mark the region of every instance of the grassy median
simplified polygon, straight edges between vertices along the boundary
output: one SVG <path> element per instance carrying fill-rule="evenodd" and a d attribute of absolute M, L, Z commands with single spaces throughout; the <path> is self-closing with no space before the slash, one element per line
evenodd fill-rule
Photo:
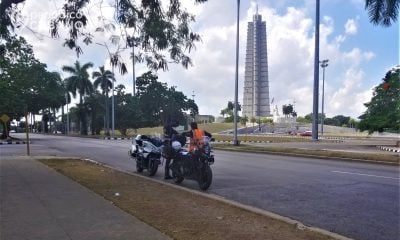
<path fill-rule="evenodd" d="M 327 240 L 333 238 L 308 229 L 299 228 L 295 225 L 290 224 L 219 201 L 215 200 L 187 191 L 154 181 L 150 181 L 144 177 L 127 174 L 90 162 L 78 160 L 54 159 L 39 160 L 40 161 L 100 195 L 128 213 L 133 215 L 144 222 L 152 226 L 174 239 L 261 239 L 300 240 L 304 239 Z"/>
<path fill-rule="evenodd" d="M 352 152 L 340 151 L 328 150 L 308 149 L 292 148 L 288 147 L 266 146 L 257 146 L 246 144 L 242 144 L 238 146 L 234 146 L 231 144 L 214 144 L 214 149 L 232 151 L 246 152 L 257 153 L 263 153 L 278 154 L 294 156 L 315 157 L 322 159 L 333 159 L 357 161 L 366 161 L 374 163 L 384 163 L 392 165 L 400 165 L 400 159 L 399 155 L 393 154 L 366 153 Z"/>

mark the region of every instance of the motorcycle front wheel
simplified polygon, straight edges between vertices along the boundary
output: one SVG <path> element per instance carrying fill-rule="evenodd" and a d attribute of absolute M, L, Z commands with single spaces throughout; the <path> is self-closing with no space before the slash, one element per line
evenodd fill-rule
<path fill-rule="evenodd" d="M 136 169 L 138 173 L 139 171 L 139 173 L 143 172 L 143 166 L 142 168 L 141 163 L 137 162 L 136 163 Z"/>
<path fill-rule="evenodd" d="M 201 190 L 207 190 L 210 186 L 212 182 L 212 171 L 209 165 L 207 164 L 203 164 L 205 165 L 200 168 L 200 171 L 198 183 Z"/>
<path fill-rule="evenodd" d="M 183 178 L 180 174 L 178 174 L 174 171 L 172 169 L 172 176 L 174 183 L 179 184 L 184 180 L 184 176 Z"/>

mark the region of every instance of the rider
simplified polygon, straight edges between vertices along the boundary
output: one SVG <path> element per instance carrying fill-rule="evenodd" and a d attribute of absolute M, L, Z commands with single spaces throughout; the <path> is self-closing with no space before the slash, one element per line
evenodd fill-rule
<path fill-rule="evenodd" d="M 189 137 L 190 137 L 189 150 L 191 152 L 199 148 L 199 146 L 203 144 L 203 137 L 205 136 L 212 137 L 212 135 L 206 131 L 203 130 L 199 128 L 196 122 L 191 122 L 191 131 L 189 131 L 184 134 Z"/>
<path fill-rule="evenodd" d="M 178 132 L 173 128 L 172 124 L 166 124 L 164 127 L 164 138 L 165 142 L 164 147 L 164 156 L 166 160 L 165 169 L 165 174 L 164 179 L 171 179 L 172 177 L 170 176 L 169 169 L 171 168 L 169 168 L 171 160 L 173 157 L 173 150 L 171 145 L 172 141 L 178 134 Z"/>

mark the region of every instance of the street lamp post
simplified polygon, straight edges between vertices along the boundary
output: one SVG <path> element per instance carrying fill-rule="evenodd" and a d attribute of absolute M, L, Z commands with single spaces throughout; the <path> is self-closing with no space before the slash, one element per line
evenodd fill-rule
<path fill-rule="evenodd" d="M 114 81 L 112 81 L 112 138 L 115 138 L 115 117 L 114 100 Z M 114 65 L 112 65 L 112 73 L 114 77 Z"/>
<path fill-rule="evenodd" d="M 112 82 L 112 138 L 115 138 L 115 117 L 114 100 L 114 79 Z M 109 54 L 110 60 L 111 62 L 112 58 L 112 55 L 108 47 L 105 43 L 104 43 L 105 44 L 95 43 L 106 48 Z M 112 74 L 115 78 L 114 71 L 114 64 L 110 64 L 112 65 Z"/>
<path fill-rule="evenodd" d="M 68 100 L 68 93 L 66 93 L 66 97 L 67 105 L 66 103 L 67 109 L 67 117 L 66 121 L 67 121 L 66 125 L 66 129 L 67 135 L 68 135 L 70 131 L 69 128 L 69 115 Z"/>
<path fill-rule="evenodd" d="M 319 84 L 319 35 L 320 13 L 320 0 L 316 0 L 316 10 L 315 31 L 315 46 L 314 67 L 314 79 L 313 100 L 313 110 L 312 129 L 312 137 L 313 141 L 318 141 L 318 112 Z"/>
<path fill-rule="evenodd" d="M 235 79 L 235 91 L 234 110 L 234 136 L 233 145 L 239 145 L 239 140 L 238 142 L 237 134 L 238 108 L 238 72 L 239 44 L 239 16 L 240 4 L 240 0 L 237 0 L 237 25 L 236 44 L 236 60 Z"/>
<path fill-rule="evenodd" d="M 132 58 L 133 70 L 132 68 L 133 72 L 133 92 L 132 96 L 136 96 L 135 88 L 136 88 L 135 72 L 135 59 L 134 44 L 132 46 Z"/>
<path fill-rule="evenodd" d="M 321 136 L 323 136 L 324 130 L 323 132 L 324 120 L 324 85 L 325 73 L 325 69 L 328 65 L 328 61 L 330 60 L 326 59 L 321 61 L 320 61 L 322 69 L 323 69 L 323 74 L 322 91 L 322 108 L 321 125 Z"/>

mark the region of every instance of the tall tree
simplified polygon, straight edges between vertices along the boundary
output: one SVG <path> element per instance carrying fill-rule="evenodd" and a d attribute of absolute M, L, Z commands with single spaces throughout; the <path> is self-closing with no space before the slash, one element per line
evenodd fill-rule
<path fill-rule="evenodd" d="M 289 105 L 283 105 L 282 107 L 282 111 L 285 116 L 286 117 L 287 117 L 293 113 L 293 105 L 291 104 L 287 104 Z"/>
<path fill-rule="evenodd" d="M 227 106 L 226 108 L 222 109 L 220 113 L 225 119 L 225 122 L 233 122 L 234 120 L 234 105 L 233 101 L 228 101 Z M 242 104 L 238 103 L 238 111 L 241 111 L 241 105 Z M 225 117 L 225 115 L 229 115 L 226 118 Z"/>
<path fill-rule="evenodd" d="M 112 81 L 115 81 L 114 75 L 111 71 L 107 70 L 104 69 L 104 66 L 101 66 L 98 71 L 93 72 L 92 77 L 94 80 L 94 86 L 96 89 L 100 86 L 103 95 L 105 100 L 105 129 L 107 135 L 109 135 L 109 109 L 108 105 L 109 93 L 112 87 Z"/>
<path fill-rule="evenodd" d="M 370 19 L 371 22 L 376 25 L 381 25 L 386 27 L 390 26 L 393 22 L 397 21 L 398 14 L 399 8 L 400 0 L 365 0 L 365 7 L 368 11 Z"/>
<path fill-rule="evenodd" d="M 350 118 L 348 115 L 347 117 L 342 115 L 337 115 L 335 116 L 331 119 L 337 123 L 336 127 L 337 126 L 347 126 L 350 119 Z"/>
<path fill-rule="evenodd" d="M 38 114 L 40 110 L 50 108 L 54 109 L 62 106 L 62 83 L 61 79 L 57 73 L 51 73 L 46 70 L 46 65 L 39 62 L 34 56 L 32 48 L 23 38 L 10 37 L 8 41 L 0 42 L 0 48 L 3 49 L 2 56 L 0 59 L 0 87 L 1 91 L 0 98 L 0 114 L 6 113 L 12 119 L 18 119 L 28 113 Z M 6 138 L 8 134 L 4 128 L 1 138 Z"/>
<path fill-rule="evenodd" d="M 145 127 L 144 122 L 145 124 L 145 116 L 142 112 L 138 96 L 133 96 L 125 93 L 125 86 L 120 84 L 116 88 L 116 94 L 115 98 L 116 102 L 116 116 L 117 114 L 116 126 L 125 137 L 128 129 L 129 128 L 138 129 L 136 128 Z"/>
<path fill-rule="evenodd" d="M 128 47 L 135 47 L 139 51 L 135 54 L 138 59 L 147 63 L 148 67 L 152 69 L 162 69 L 166 70 L 168 67 L 168 62 L 181 63 L 185 68 L 192 64 L 189 55 L 190 51 L 195 48 L 195 43 L 200 41 L 200 36 L 191 29 L 190 24 L 195 21 L 195 16 L 189 13 L 179 0 L 164 1 L 156 0 L 142 0 L 138 1 L 122 0 L 114 0 L 114 9 L 115 22 L 120 25 L 120 29 L 125 32 L 123 37 L 111 36 L 110 41 L 115 42 L 117 38 L 124 38 L 125 42 Z M 87 7 L 91 0 L 65 0 L 61 14 L 53 19 L 50 25 L 51 27 L 50 31 L 52 36 L 58 38 L 61 32 L 67 32 L 65 39 L 64 45 L 76 51 L 77 55 L 82 54 L 82 49 L 79 45 L 80 41 L 86 44 L 92 43 L 94 33 L 85 28 L 89 21 Z M 16 4 L 25 2 L 25 0 L 4 0 L 0 2 L 0 37 L 5 37 L 9 36 L 9 30 L 19 26 L 13 20 L 19 12 Z M 191 0 L 196 4 L 205 2 L 208 0 Z M 104 31 L 105 26 L 99 26 L 95 31 Z M 118 64 L 122 69 L 126 69 L 125 64 Z M 60 27 L 65 27 L 68 31 L 60 31 Z M 114 59 L 118 56 L 116 53 L 110 58 Z M 127 34 L 129 30 L 133 30 L 133 34 Z M 119 62 L 112 61 L 113 65 Z M 169 57 L 165 56 L 169 53 Z"/>
<path fill-rule="evenodd" d="M 173 87 L 168 87 L 166 83 L 157 82 L 158 76 L 151 72 L 148 72 L 137 78 L 137 91 L 141 109 L 145 119 L 144 125 L 149 126 L 158 126 L 162 124 L 173 122 L 182 124 L 186 122 L 185 117 L 185 111 L 191 111 L 196 113 L 198 112 L 198 108 L 194 101 L 187 98 L 183 93 L 178 91 Z"/>
<path fill-rule="evenodd" d="M 88 96 L 84 98 L 84 100 L 87 106 L 89 114 L 90 114 L 90 127 L 92 135 L 99 135 L 101 130 L 102 124 L 104 120 L 104 115 L 99 113 L 102 112 L 104 108 L 105 110 L 104 104 L 100 103 L 103 101 L 101 101 L 104 96 L 97 91 L 95 91 Z"/>
<path fill-rule="evenodd" d="M 91 63 L 86 63 L 82 66 L 77 60 L 73 66 L 62 66 L 62 70 L 71 74 L 71 76 L 65 79 L 67 83 L 67 88 L 72 94 L 75 99 L 77 92 L 79 95 L 79 104 L 77 105 L 79 110 L 79 119 L 80 133 L 83 135 L 87 135 L 87 126 L 86 117 L 87 113 L 85 110 L 84 101 L 83 103 L 84 96 L 93 92 L 93 86 L 90 80 L 89 81 L 89 76 L 88 69 L 94 65 Z"/>
<path fill-rule="evenodd" d="M 386 131 L 400 132 L 400 66 L 398 65 L 397 67 L 387 72 L 384 78 L 382 83 L 377 86 L 374 91 L 372 99 L 369 103 L 364 104 L 367 108 L 366 112 L 358 118 L 362 119 L 361 120 L 358 127 L 359 127 L 361 131 L 368 130 L 369 134 L 375 131 L 381 132 Z"/>

